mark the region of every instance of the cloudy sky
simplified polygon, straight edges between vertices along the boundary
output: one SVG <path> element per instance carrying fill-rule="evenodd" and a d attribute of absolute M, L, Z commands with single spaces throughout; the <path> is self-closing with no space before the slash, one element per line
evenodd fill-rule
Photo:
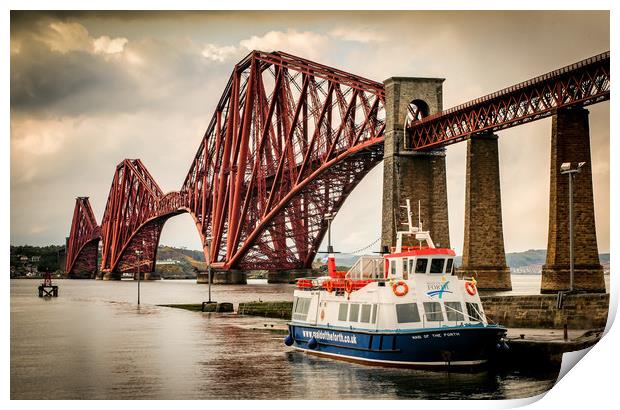
<path fill-rule="evenodd" d="M 100 222 L 115 166 L 125 158 L 141 158 L 164 191 L 179 190 L 234 64 L 252 49 L 285 51 L 379 81 L 392 76 L 444 77 L 444 109 L 610 49 L 608 12 L 310 12 L 275 12 L 53 13 L 12 13 L 11 25 L 11 244 L 62 244 L 69 231 L 75 196 L 88 196 Z M 546 248 L 547 232 L 551 119 L 547 119 L 500 132 L 500 167 L 506 251 Z M 351 195 L 334 222 L 333 237 L 339 251 L 351 251 L 373 242 L 380 234 L 382 164 L 365 179 Z M 598 244 L 601 252 L 609 251 L 609 102 L 590 107 L 592 162 Z M 452 246 L 460 253 L 463 239 L 463 228 L 466 143 L 449 146 L 447 153 L 449 211 Z M 161 243 L 199 249 L 201 243 L 189 214 L 171 219 L 164 228 Z"/>

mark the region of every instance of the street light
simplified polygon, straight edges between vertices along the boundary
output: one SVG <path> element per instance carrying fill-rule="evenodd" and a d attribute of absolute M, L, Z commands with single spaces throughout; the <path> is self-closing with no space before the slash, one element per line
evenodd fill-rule
<path fill-rule="evenodd" d="M 138 257 L 137 275 L 138 279 L 138 285 L 137 289 L 138 291 L 137 300 L 137 304 L 140 305 L 140 256 L 142 253 L 142 251 L 140 250 L 136 250 L 135 252 Z"/>
<path fill-rule="evenodd" d="M 135 252 L 138 257 L 138 264 L 137 268 L 138 284 L 137 291 L 138 289 L 137 301 L 138 307 L 140 304 L 140 280 L 141 282 L 140 273 L 140 257 L 143 252 L 142 250 L 135 250 Z M 144 247 L 145 243 L 146 242 L 142 241 L 142 247 Z"/>
<path fill-rule="evenodd" d="M 328 255 L 333 253 L 333 248 L 331 244 L 331 224 L 336 215 L 333 214 L 328 214 L 324 216 L 324 219 L 328 221 L 328 244 L 327 251 Z"/>
<path fill-rule="evenodd" d="M 206 241 L 208 252 L 208 267 L 207 265 L 208 271 L 208 303 L 212 303 L 211 298 L 211 254 L 210 245 L 211 239 L 210 237 L 206 237 Z"/>
<path fill-rule="evenodd" d="M 587 163 L 585 162 L 574 163 L 568 162 L 566 163 L 562 163 L 560 169 L 561 174 L 564 174 L 568 175 L 569 187 L 569 248 L 570 270 L 570 288 L 569 292 L 573 292 L 574 288 L 574 266 L 573 243 L 573 197 L 572 186 L 574 174 L 581 172 L 581 168 Z"/>

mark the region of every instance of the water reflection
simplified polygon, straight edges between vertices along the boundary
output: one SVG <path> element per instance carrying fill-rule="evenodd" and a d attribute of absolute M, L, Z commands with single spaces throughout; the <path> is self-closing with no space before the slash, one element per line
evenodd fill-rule
<path fill-rule="evenodd" d="M 238 317 L 233 314 L 205 314 L 155 306 L 164 303 L 201 302 L 207 289 L 190 282 L 165 281 L 142 284 L 143 305 L 138 309 L 135 303 L 135 284 L 131 282 L 60 281 L 61 297 L 48 301 L 36 297 L 36 281 L 12 280 L 11 285 L 11 398 L 106 399 L 287 399 L 504 398 L 528 397 L 546 391 L 555 381 L 558 372 L 524 374 L 489 371 L 471 374 L 378 368 L 310 356 L 285 348 L 280 334 L 251 328 L 263 328 L 264 323 L 281 324 L 285 321 L 252 317 Z M 214 300 L 235 302 L 254 300 L 284 300 L 292 298 L 290 285 L 272 286 L 254 284 L 248 286 L 214 287 Z"/>

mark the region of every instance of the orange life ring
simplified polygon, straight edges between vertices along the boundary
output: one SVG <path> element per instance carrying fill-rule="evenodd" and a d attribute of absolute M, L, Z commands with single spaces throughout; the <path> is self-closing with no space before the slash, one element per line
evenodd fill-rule
<path fill-rule="evenodd" d="M 466 281 L 465 284 L 465 288 L 468 294 L 473 296 L 474 295 L 476 294 L 476 285 L 474 281 Z"/>
<path fill-rule="evenodd" d="M 347 293 L 351 293 L 353 290 L 353 282 L 351 279 L 347 279 L 346 281 L 345 279 L 345 290 Z"/>
<path fill-rule="evenodd" d="M 399 281 L 395 283 L 392 285 L 393 292 L 396 296 L 401 297 L 407 294 L 409 289 L 407 284 L 403 281 Z"/>
<path fill-rule="evenodd" d="M 325 283 L 325 289 L 328 293 L 332 293 L 334 286 L 333 282 L 331 280 L 327 280 Z"/>

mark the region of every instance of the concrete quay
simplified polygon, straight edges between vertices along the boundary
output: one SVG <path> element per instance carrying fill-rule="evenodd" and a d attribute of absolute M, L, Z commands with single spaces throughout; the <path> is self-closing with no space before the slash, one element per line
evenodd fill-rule
<path fill-rule="evenodd" d="M 604 328 L 587 330 L 583 329 L 569 329 L 566 333 L 561 329 L 508 328 L 506 340 L 510 350 L 508 354 L 503 357 L 503 361 L 512 366 L 544 363 L 545 364 L 561 364 L 563 353 L 582 350 L 592 346 L 598 342 L 603 334 Z"/>

